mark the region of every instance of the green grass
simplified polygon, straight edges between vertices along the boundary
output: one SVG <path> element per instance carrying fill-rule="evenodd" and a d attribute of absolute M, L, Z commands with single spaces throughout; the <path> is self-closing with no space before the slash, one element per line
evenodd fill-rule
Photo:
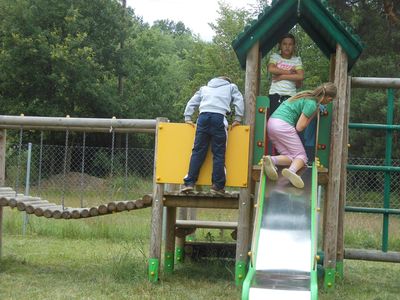
<path fill-rule="evenodd" d="M 176 266 L 175 272 L 170 276 L 161 275 L 161 282 L 151 285 L 147 280 L 147 263 L 149 251 L 151 209 L 146 209 L 83 220 L 52 220 L 31 216 L 26 236 L 21 236 L 22 214 L 5 207 L 4 216 L 3 257 L 0 264 L 0 299 L 236 299 L 240 299 L 241 291 L 234 285 L 234 263 L 225 261 L 191 262 Z M 320 290 L 320 300 L 340 299 L 399 299 L 400 264 L 351 261 L 345 261 L 345 280 L 337 282 L 336 289 L 328 294 Z M 357 214 L 346 214 L 346 247 L 379 248 L 380 239 L 381 217 Z M 198 210 L 198 219 L 233 220 L 237 219 L 237 212 L 229 210 L 204 210 Z M 206 239 L 212 236 L 214 240 L 232 241 L 229 229 L 221 233 L 217 230 L 199 230 L 196 234 L 197 239 Z M 393 217 L 391 223 L 389 249 L 399 251 L 400 237 L 396 233 L 400 232 L 400 219 Z"/>

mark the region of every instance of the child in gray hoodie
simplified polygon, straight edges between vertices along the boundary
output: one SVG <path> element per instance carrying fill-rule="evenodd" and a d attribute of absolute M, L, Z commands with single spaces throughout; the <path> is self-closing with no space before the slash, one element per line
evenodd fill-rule
<path fill-rule="evenodd" d="M 225 171 L 225 156 L 226 148 L 228 123 L 226 117 L 231 111 L 231 104 L 233 104 L 235 111 L 235 116 L 232 124 L 232 128 L 240 124 L 244 114 L 244 104 L 243 97 L 238 88 L 228 77 L 222 76 L 210 80 L 207 85 L 200 88 L 187 103 L 184 114 L 185 122 L 193 126 L 192 116 L 197 107 L 199 110 L 199 116 L 197 120 L 197 126 L 194 144 L 192 151 L 188 173 L 184 179 L 184 187 L 181 192 L 192 192 L 199 175 L 200 169 L 206 156 L 210 142 L 213 156 L 213 164 L 211 193 L 221 195 L 225 193 L 224 189 L 226 180 Z"/>

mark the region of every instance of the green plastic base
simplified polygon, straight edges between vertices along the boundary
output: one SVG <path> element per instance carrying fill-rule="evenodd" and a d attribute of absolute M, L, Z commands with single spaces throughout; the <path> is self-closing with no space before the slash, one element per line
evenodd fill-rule
<path fill-rule="evenodd" d="M 235 280 L 236 286 L 240 286 L 242 285 L 245 278 L 246 272 L 246 263 L 242 261 L 238 261 L 236 262 L 235 271 Z"/>
<path fill-rule="evenodd" d="M 167 252 L 165 253 L 164 266 L 164 272 L 167 273 L 172 273 L 174 269 L 174 253 L 172 252 Z"/>
<path fill-rule="evenodd" d="M 148 278 L 150 282 L 158 282 L 159 278 L 159 260 L 155 258 L 151 258 L 150 260 L 149 258 L 148 274 Z"/>
<path fill-rule="evenodd" d="M 184 261 L 184 248 L 182 247 L 177 247 L 175 252 L 176 262 L 179 263 L 183 263 Z"/>
<path fill-rule="evenodd" d="M 336 273 L 339 279 L 343 279 L 344 277 L 344 265 L 343 261 L 337 261 L 336 264 Z"/>
<path fill-rule="evenodd" d="M 336 270 L 333 268 L 325 268 L 324 286 L 325 290 L 330 291 L 328 290 L 333 290 L 335 286 L 335 278 Z"/>

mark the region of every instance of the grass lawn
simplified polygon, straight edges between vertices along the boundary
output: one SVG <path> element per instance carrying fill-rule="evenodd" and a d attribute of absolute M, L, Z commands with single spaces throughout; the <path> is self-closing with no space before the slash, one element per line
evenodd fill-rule
<path fill-rule="evenodd" d="M 50 220 L 31 216 L 26 236 L 21 236 L 22 214 L 5 207 L 3 246 L 3 257 L 0 264 L 0 299 L 240 299 L 241 291 L 234 285 L 234 263 L 221 261 L 189 262 L 177 266 L 175 273 L 167 277 L 162 274 L 159 284 L 152 284 L 147 281 L 147 270 L 146 266 L 149 250 L 150 224 L 150 209 L 142 210 L 83 220 Z M 345 279 L 338 282 L 335 290 L 328 294 L 320 291 L 320 299 L 400 299 L 400 264 L 354 261 L 345 261 Z M 366 215 L 348 214 L 346 218 L 346 247 L 379 247 L 381 218 Z M 197 216 L 202 219 L 231 220 L 237 218 L 234 211 L 200 210 Z M 391 226 L 390 250 L 400 251 L 400 219 L 392 218 Z M 226 231 L 221 237 L 218 231 L 214 231 L 210 234 L 217 240 L 230 238 L 230 232 Z M 208 230 L 199 230 L 196 236 L 199 240 L 210 235 Z"/>

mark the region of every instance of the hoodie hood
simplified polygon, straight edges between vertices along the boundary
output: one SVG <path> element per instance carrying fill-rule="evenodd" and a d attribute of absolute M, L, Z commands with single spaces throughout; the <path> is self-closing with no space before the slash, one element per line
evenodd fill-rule
<path fill-rule="evenodd" d="M 226 85 L 230 85 L 230 82 L 224 79 L 220 78 L 214 78 L 210 80 L 207 85 L 209 87 L 215 88 Z"/>

